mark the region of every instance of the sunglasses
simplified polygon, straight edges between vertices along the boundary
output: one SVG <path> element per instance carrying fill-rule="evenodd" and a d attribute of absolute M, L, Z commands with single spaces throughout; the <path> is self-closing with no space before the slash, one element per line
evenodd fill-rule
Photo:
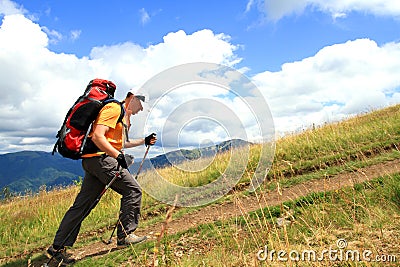
<path fill-rule="evenodd" d="M 136 98 L 143 102 L 145 102 L 145 96 L 139 95 L 135 95 Z"/>

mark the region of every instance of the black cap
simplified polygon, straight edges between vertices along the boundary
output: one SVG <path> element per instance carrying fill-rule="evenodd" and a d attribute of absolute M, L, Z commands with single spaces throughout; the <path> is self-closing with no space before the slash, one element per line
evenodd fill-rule
<path fill-rule="evenodd" d="M 145 102 L 145 96 L 141 95 L 136 95 L 134 96 L 140 100 L 140 101 Z"/>

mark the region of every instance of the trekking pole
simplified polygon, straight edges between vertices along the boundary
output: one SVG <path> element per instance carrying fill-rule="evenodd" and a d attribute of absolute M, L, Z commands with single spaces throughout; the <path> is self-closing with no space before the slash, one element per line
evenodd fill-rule
<path fill-rule="evenodd" d="M 117 227 L 120 222 L 120 221 L 119 217 L 114 227 L 109 239 L 107 241 L 103 240 L 102 239 L 103 243 L 104 243 L 108 245 L 112 243 L 112 238 Z M 145 159 L 148 153 L 150 146 L 148 146 L 142 160 L 137 172 L 136 176 L 135 177 L 135 181 L 138 177 L 138 175 L 139 175 L 143 165 Z"/>
<path fill-rule="evenodd" d="M 150 144 L 147 148 L 141 163 L 139 167 L 138 171 L 135 177 L 136 180 L 138 176 L 143 165 L 144 161 L 144 160 L 146 157 L 149 151 L 150 147 Z"/>
<path fill-rule="evenodd" d="M 95 200 L 90 207 L 75 226 L 72 229 L 61 244 L 60 247 L 63 247 L 68 240 L 72 234 L 79 226 L 83 221 L 90 213 L 93 208 L 97 205 L 101 198 L 107 190 L 113 183 L 116 179 L 120 177 L 120 166 L 118 163 L 117 167 L 117 171 L 115 175 L 110 182 L 106 185 L 102 191 Z M 45 266 L 49 266 L 48 265 L 52 260 L 54 258 L 55 252 L 54 256 L 53 254 Z M 61 250 L 60 249 L 56 251 L 58 252 Z"/>

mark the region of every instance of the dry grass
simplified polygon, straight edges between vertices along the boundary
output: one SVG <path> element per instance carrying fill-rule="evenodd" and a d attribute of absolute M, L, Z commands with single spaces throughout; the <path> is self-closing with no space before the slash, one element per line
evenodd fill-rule
<path fill-rule="evenodd" d="M 261 209 L 268 201 L 260 197 L 260 212 L 248 214 L 244 209 L 242 218 L 226 223 L 204 226 L 196 232 L 174 237 L 164 244 L 171 246 L 168 260 L 159 263 L 174 266 L 263 266 L 255 257 L 255 253 L 266 244 L 275 250 L 302 249 L 313 248 L 317 250 L 335 245 L 336 239 L 343 236 L 347 238 L 351 245 L 372 248 L 376 253 L 381 246 L 390 251 L 390 243 L 397 239 L 400 227 L 394 218 L 398 218 L 398 206 L 396 211 L 394 204 L 386 198 L 378 198 L 379 187 L 348 192 L 336 192 L 328 198 L 312 197 L 294 210 L 285 206 Z M 351 161 L 366 165 L 368 160 L 392 151 L 396 151 L 400 141 L 400 106 L 395 106 L 356 117 L 344 122 L 329 124 L 319 128 L 307 130 L 299 134 L 287 136 L 276 141 L 275 157 L 268 178 L 271 184 L 279 185 L 300 175 L 311 174 L 337 166 L 343 171 L 349 168 Z M 25 251 L 39 251 L 51 242 L 62 216 L 71 204 L 79 188 L 70 187 L 26 198 L 16 198 L 0 204 L 0 258 L 21 254 Z M 182 168 L 200 170 L 195 172 L 174 168 L 168 168 L 157 171 L 167 180 L 177 185 L 193 187 L 210 183 L 222 174 L 231 159 L 231 153 L 217 155 L 210 165 L 200 161 L 190 163 Z M 81 232 L 82 236 L 114 224 L 119 208 L 119 195 L 108 191 L 96 208 L 84 222 Z M 260 158 L 261 145 L 252 145 L 249 153 L 243 160 L 247 162 L 243 175 L 237 178 L 241 184 L 248 185 L 253 176 Z M 144 193 L 143 202 L 143 217 L 159 217 L 161 221 L 168 207 Z M 290 226 L 278 227 L 275 219 L 280 216 L 287 216 Z M 140 178 L 151 182 L 153 173 L 146 173 Z M 81 238 L 82 245 L 93 241 L 89 239 Z M 149 257 L 146 246 L 143 257 Z M 112 260 L 102 259 L 110 265 Z M 240 202 L 240 197 L 234 201 Z M 267 186 L 262 190 L 269 190 Z"/>

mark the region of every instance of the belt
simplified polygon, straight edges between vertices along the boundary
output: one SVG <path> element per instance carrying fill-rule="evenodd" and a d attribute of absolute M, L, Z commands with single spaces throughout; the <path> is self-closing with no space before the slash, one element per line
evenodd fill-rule
<path fill-rule="evenodd" d="M 85 157 L 82 157 L 82 159 L 98 158 L 104 159 L 110 156 L 105 153 L 103 154 L 95 154 L 88 157 L 89 156 Z"/>

